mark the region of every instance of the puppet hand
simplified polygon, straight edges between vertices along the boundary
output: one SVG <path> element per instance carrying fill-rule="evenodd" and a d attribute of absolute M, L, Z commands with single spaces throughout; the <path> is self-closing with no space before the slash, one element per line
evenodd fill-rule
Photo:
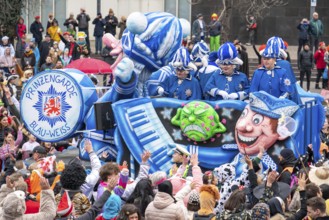
<path fill-rule="evenodd" d="M 164 93 L 164 89 L 162 87 L 158 87 L 158 93 L 161 97 Z"/>
<path fill-rule="evenodd" d="M 238 99 L 238 94 L 236 93 L 232 93 L 228 95 L 228 99 L 232 99 L 233 100 Z"/>
<path fill-rule="evenodd" d="M 225 100 L 226 100 L 230 97 L 229 96 L 227 92 L 222 90 L 219 90 L 217 93 L 217 95 L 223 96 L 221 97 Z"/>
<path fill-rule="evenodd" d="M 132 61 L 128 58 L 123 58 L 117 66 L 114 72 L 115 76 L 119 78 L 122 82 L 127 83 L 131 79 L 134 67 L 134 65 Z"/>

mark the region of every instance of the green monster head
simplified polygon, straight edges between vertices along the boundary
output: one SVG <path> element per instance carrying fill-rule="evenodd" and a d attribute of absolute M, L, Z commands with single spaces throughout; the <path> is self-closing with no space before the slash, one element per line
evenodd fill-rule
<path fill-rule="evenodd" d="M 184 135 L 190 139 L 197 142 L 201 141 L 205 141 L 211 138 L 218 133 L 224 133 L 226 130 L 225 126 L 220 122 L 219 117 L 215 109 L 208 104 L 204 102 L 198 101 L 192 101 L 184 106 L 183 108 L 178 108 L 176 115 L 172 118 L 171 122 L 172 124 L 180 127 Z"/>

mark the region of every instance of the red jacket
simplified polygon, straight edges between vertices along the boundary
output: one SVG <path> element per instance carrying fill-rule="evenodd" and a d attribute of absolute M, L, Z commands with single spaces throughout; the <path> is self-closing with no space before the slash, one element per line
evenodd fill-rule
<path fill-rule="evenodd" d="M 19 38 L 23 38 L 22 37 L 26 32 L 26 25 L 24 24 L 17 24 L 17 34 Z"/>
<path fill-rule="evenodd" d="M 326 51 L 326 50 L 319 49 L 319 51 L 318 49 L 314 55 L 315 62 L 316 64 L 316 68 L 319 69 L 325 69 L 326 67 L 326 62 L 324 60 L 324 55 Z"/>

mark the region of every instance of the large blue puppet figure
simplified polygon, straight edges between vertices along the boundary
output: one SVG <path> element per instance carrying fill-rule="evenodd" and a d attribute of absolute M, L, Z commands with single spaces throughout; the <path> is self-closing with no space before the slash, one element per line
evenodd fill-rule
<path fill-rule="evenodd" d="M 143 14 L 139 12 L 135 12 L 130 14 L 127 20 L 127 28 L 122 37 L 122 46 L 126 57 L 118 64 L 114 72 L 115 78 L 115 82 L 111 89 L 102 96 L 97 102 L 114 102 L 125 99 L 135 98 L 139 96 L 146 95 L 145 90 L 145 83 L 148 79 L 151 72 L 155 71 L 166 65 L 172 60 L 174 55 L 179 48 L 183 37 L 189 34 L 189 22 L 184 19 L 179 19 L 168 13 L 164 13 L 158 12 Z M 93 106 L 85 117 L 86 130 L 83 137 L 91 138 L 94 149 L 99 155 L 104 151 L 109 152 L 109 160 L 115 159 L 120 160 L 122 156 L 117 148 L 113 138 L 113 131 L 109 131 L 106 135 L 108 140 L 103 140 L 103 131 L 96 130 L 95 111 Z M 83 145 L 81 141 L 80 154 L 81 158 L 88 159 L 88 155 L 84 154 Z"/>
<path fill-rule="evenodd" d="M 280 55 L 280 48 L 279 41 L 276 39 L 268 42 L 264 51 L 262 55 L 263 57 L 264 66 L 259 68 L 254 72 L 252 80 L 250 86 L 249 92 L 264 91 L 278 98 L 288 98 L 293 91 L 293 89 L 291 81 L 287 75 L 286 70 L 276 65 L 276 60 Z"/>
<path fill-rule="evenodd" d="M 145 83 L 149 78 L 152 72 L 156 71 L 170 62 L 181 44 L 183 37 L 188 35 L 188 28 L 184 27 L 190 25 L 187 21 L 182 19 L 180 20 L 171 14 L 163 12 L 155 12 L 143 14 L 138 12 L 134 12 L 127 18 L 127 28 L 123 34 L 122 39 L 122 45 L 124 53 L 134 62 L 135 67 L 135 71 L 138 75 L 138 89 L 140 97 L 148 95 L 146 91 L 146 85 Z"/>
<path fill-rule="evenodd" d="M 211 75 L 205 86 L 204 91 L 208 94 L 207 98 L 210 100 L 216 100 L 229 99 L 233 100 L 237 99 L 239 100 L 243 100 L 248 97 L 249 82 L 245 74 L 237 71 L 235 68 L 235 65 L 241 65 L 243 64 L 242 60 L 238 58 L 237 51 L 235 47 L 232 43 L 225 43 L 219 48 L 218 53 L 218 58 L 217 62 L 220 66 L 220 71 L 217 71 Z"/>

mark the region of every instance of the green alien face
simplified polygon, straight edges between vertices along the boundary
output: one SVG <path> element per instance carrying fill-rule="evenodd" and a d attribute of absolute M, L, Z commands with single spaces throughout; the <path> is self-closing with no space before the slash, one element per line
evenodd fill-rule
<path fill-rule="evenodd" d="M 180 127 L 185 136 L 194 141 L 205 141 L 211 138 L 218 133 L 224 133 L 226 130 L 225 126 L 220 122 L 219 117 L 215 109 L 208 104 L 204 102 L 196 101 L 192 101 L 184 106 L 183 108 L 178 108 L 176 115 L 172 118 L 171 122 L 172 124 Z"/>

